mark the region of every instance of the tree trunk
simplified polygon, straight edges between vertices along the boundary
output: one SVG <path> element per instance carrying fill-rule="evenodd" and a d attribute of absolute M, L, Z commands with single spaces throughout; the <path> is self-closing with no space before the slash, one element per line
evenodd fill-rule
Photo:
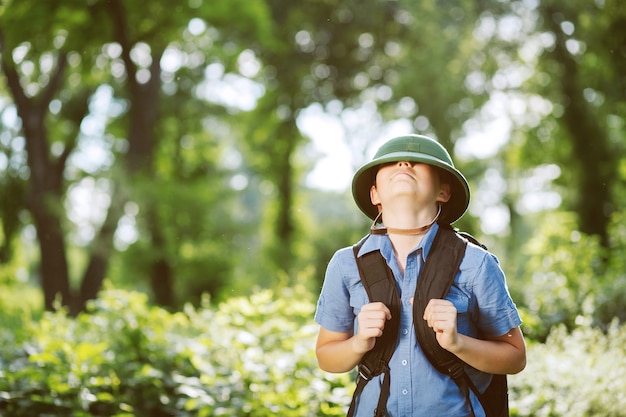
<path fill-rule="evenodd" d="M 137 68 L 130 56 L 133 45 L 128 36 L 129 29 L 122 3 L 118 0 L 111 0 L 108 5 L 114 25 L 114 37 L 122 47 L 122 57 L 126 70 L 131 103 L 128 140 L 129 146 L 127 156 L 127 168 L 132 177 L 145 176 L 152 179 L 155 175 L 154 159 L 157 142 L 155 131 L 159 110 L 159 97 L 161 86 L 161 73 L 160 62 L 163 51 L 153 49 L 153 53 L 149 81 L 142 85 L 136 80 Z M 166 255 L 166 245 L 160 232 L 159 217 L 149 202 L 144 202 L 142 209 L 145 214 L 155 253 L 160 255 L 152 261 L 152 265 L 149 269 L 149 280 L 157 303 L 167 307 L 174 307 L 172 268 Z"/>
<path fill-rule="evenodd" d="M 613 155 L 607 134 L 595 117 L 595 113 L 583 96 L 583 88 L 580 84 L 578 74 L 578 65 L 576 61 L 566 48 L 566 38 L 556 19 L 557 14 L 549 8 L 544 12 L 544 18 L 548 27 L 556 36 L 556 41 L 553 53 L 555 60 L 561 65 L 560 84 L 564 113 L 562 119 L 564 125 L 568 132 L 572 142 L 573 156 L 572 160 L 579 164 L 579 196 L 576 209 L 578 213 L 580 227 L 582 232 L 599 236 L 601 242 L 604 246 L 608 246 L 608 226 L 613 208 L 612 194 L 609 186 L 617 175 L 617 160 Z"/>
<path fill-rule="evenodd" d="M 63 306 L 71 303 L 67 258 L 65 252 L 65 238 L 61 225 L 62 201 L 62 178 L 66 157 L 69 153 L 69 147 L 56 164 L 51 159 L 49 152 L 49 144 L 44 122 L 48 105 L 60 87 L 66 65 L 66 57 L 62 54 L 58 57 L 57 66 L 48 84 L 38 97 L 28 98 L 23 90 L 16 70 L 9 54 L 1 55 L 3 71 L 7 79 L 7 83 L 14 99 L 18 114 L 22 121 L 26 151 L 28 155 L 27 163 L 30 170 L 29 186 L 27 191 L 26 204 L 33 217 L 40 249 L 40 276 L 44 297 L 45 309 L 53 310 L 55 298 L 60 297 L 59 301 Z M 0 33 L 0 45 L 5 51 L 4 38 Z"/>
<path fill-rule="evenodd" d="M 294 249 L 295 229 L 293 211 L 293 172 L 292 159 L 299 133 L 294 120 L 286 121 L 279 127 L 277 137 L 282 141 L 282 146 L 276 147 L 277 153 L 276 164 L 277 168 L 275 172 L 276 178 L 276 184 L 278 192 L 278 206 L 275 224 L 276 230 L 276 238 L 272 245 L 274 248 L 273 255 L 274 257 L 273 262 L 279 270 L 284 271 L 289 279 L 293 276 L 292 271 L 294 255 L 293 253 Z"/>
<path fill-rule="evenodd" d="M 72 304 L 72 298 L 69 283 L 69 276 L 67 260 L 65 252 L 65 238 L 60 226 L 60 219 L 52 205 L 58 203 L 61 197 L 50 193 L 43 195 L 33 191 L 28 206 L 34 217 L 40 251 L 40 276 L 44 297 L 44 305 L 46 310 L 54 310 L 56 299 L 62 307 Z M 35 186 L 32 190 L 39 188 Z"/>
<path fill-rule="evenodd" d="M 85 310 L 88 301 L 97 298 L 98 293 L 101 288 L 108 269 L 109 260 L 114 250 L 113 241 L 119 219 L 123 216 L 123 207 L 127 200 L 121 184 L 115 184 L 111 193 L 111 202 L 104 222 L 101 227 L 99 232 L 92 242 L 90 250 L 90 258 L 87 266 L 83 274 L 79 295 L 71 307 L 71 311 L 74 315 Z"/>

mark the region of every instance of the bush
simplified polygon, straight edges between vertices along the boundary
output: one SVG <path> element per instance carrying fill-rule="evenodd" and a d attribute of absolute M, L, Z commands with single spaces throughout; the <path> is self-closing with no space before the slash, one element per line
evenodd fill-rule
<path fill-rule="evenodd" d="M 295 291 L 276 298 L 268 291 L 260 292 L 249 298 L 232 299 L 215 309 L 206 304 L 201 308 L 187 307 L 184 313 L 172 313 L 148 305 L 147 297 L 139 293 L 108 290 L 89 306 L 89 312 L 72 319 L 62 312 L 48 313 L 38 322 L 24 320 L 22 331 L 5 329 L 0 340 L 0 412 L 13 416 L 55 416 L 62 415 L 85 416 L 292 416 L 341 415 L 349 395 L 346 391 L 347 375 L 335 376 L 321 372 L 316 365 L 313 349 L 317 326 L 311 322 L 314 305 Z"/>
<path fill-rule="evenodd" d="M 593 324 L 606 330 L 614 318 L 626 321 L 626 306 L 623 301 L 626 296 L 626 262 L 623 254 L 626 250 L 626 231 L 624 226 L 626 218 L 626 211 L 614 213 L 612 221 L 610 251 L 601 246 L 598 237 L 586 235 L 576 230 L 576 224 L 574 216 L 561 213 L 548 215 L 542 227 L 542 232 L 528 241 L 523 250 L 526 257 L 523 270 L 509 281 L 522 297 L 516 300 L 524 317 L 526 335 L 533 340 L 543 341 L 553 327 L 564 323 L 570 331 L 575 328 L 582 316 L 592 318 Z"/>
<path fill-rule="evenodd" d="M 613 417 L 626 416 L 626 353 L 624 349 L 626 342 L 626 327 L 618 325 L 616 320 L 606 334 L 599 329 L 591 327 L 586 323 L 569 332 L 564 325 L 554 327 L 545 344 L 534 344 L 529 347 L 527 367 L 521 374 L 509 376 L 511 416 L 553 417 L 564 416 L 596 416 Z"/>
<path fill-rule="evenodd" d="M 19 326 L 0 329 L 0 415 L 25 416 L 252 416 L 257 417 L 344 416 L 354 388 L 352 374 L 333 375 L 320 371 L 315 360 L 314 349 L 317 327 L 312 320 L 315 305 L 303 290 L 285 291 L 278 296 L 269 291 L 258 292 L 248 298 L 236 298 L 214 307 L 205 300 L 200 308 L 188 307 L 183 312 L 173 313 L 150 305 L 144 294 L 107 289 L 97 301 L 90 304 L 88 313 L 72 318 L 61 312 L 47 313 L 39 320 L 24 318 Z M 626 416 L 626 354 L 623 347 L 626 343 L 626 329 L 615 322 L 605 333 L 592 326 L 590 318 L 583 320 L 570 333 L 564 325 L 555 327 L 545 343 L 529 344 L 527 370 L 509 377 L 511 416 Z"/>

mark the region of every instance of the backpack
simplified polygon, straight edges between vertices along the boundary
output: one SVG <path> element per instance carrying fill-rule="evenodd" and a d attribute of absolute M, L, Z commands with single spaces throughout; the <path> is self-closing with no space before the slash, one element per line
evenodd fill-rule
<path fill-rule="evenodd" d="M 492 380 L 484 392 L 480 392 L 465 371 L 466 364 L 456 356 L 441 347 L 437 341 L 434 332 L 423 319 L 423 313 L 430 298 L 441 299 L 446 296 L 458 271 L 468 240 L 486 249 L 469 234 L 455 231 L 448 225 L 441 223 L 418 280 L 413 303 L 413 319 L 416 336 L 424 353 L 431 363 L 439 372 L 449 375 L 456 383 L 468 402 L 473 415 L 475 415 L 470 398 L 470 391 L 476 395 L 488 417 L 509 417 L 507 375 L 493 375 Z M 388 363 L 395 349 L 399 331 L 400 299 L 395 280 L 380 251 L 373 251 L 358 258 L 358 252 L 367 237 L 352 247 L 361 279 L 369 298 L 370 302 L 382 302 L 390 309 L 392 317 L 385 325 L 382 336 L 377 339 L 375 347 L 364 355 L 358 366 L 357 383 L 348 412 L 347 417 L 353 417 L 361 391 L 372 377 L 383 375 L 380 395 L 374 417 L 385 417 L 390 387 L 390 379 Z"/>

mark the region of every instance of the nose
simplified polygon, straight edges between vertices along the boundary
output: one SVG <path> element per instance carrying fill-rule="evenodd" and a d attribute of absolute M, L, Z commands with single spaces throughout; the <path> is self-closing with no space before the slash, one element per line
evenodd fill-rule
<path fill-rule="evenodd" d="M 400 167 L 412 167 L 413 165 L 414 164 L 408 161 L 398 161 L 397 165 Z"/>

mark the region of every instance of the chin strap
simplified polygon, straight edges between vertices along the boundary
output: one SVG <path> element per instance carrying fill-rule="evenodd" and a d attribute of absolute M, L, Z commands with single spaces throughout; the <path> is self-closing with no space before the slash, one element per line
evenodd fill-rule
<path fill-rule="evenodd" d="M 411 235 L 420 235 L 426 233 L 438 219 L 441 213 L 442 209 L 441 205 L 438 205 L 438 211 L 436 215 L 432 221 L 428 224 L 424 226 L 413 228 L 404 229 L 402 228 L 385 227 L 381 222 L 381 224 L 377 224 L 380 219 L 382 215 L 382 211 L 378 214 L 373 223 L 370 229 L 370 234 L 381 235 L 388 234 Z"/>

